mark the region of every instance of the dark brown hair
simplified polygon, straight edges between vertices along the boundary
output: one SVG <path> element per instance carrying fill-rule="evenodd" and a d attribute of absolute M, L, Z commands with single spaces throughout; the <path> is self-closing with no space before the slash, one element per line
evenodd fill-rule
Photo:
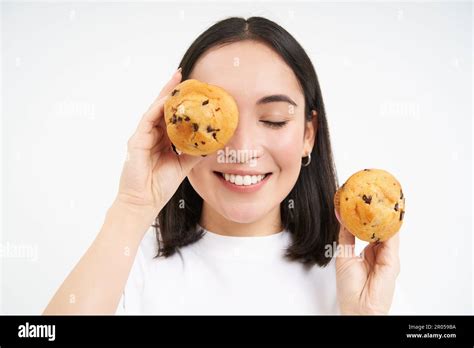
<path fill-rule="evenodd" d="M 332 258 L 325 254 L 325 247 L 337 241 L 339 225 L 334 213 L 333 197 L 338 185 L 331 147 L 324 105 L 319 83 L 315 70 L 307 54 L 297 41 L 283 28 L 270 20 L 260 17 L 243 18 L 231 17 L 214 24 L 199 36 L 191 45 L 184 55 L 179 65 L 182 69 L 183 80 L 187 79 L 199 57 L 210 48 L 224 44 L 246 40 L 255 40 L 266 44 L 279 54 L 293 71 L 299 82 L 304 93 L 306 121 L 312 121 L 311 110 L 317 111 L 317 132 L 315 145 L 311 153 L 311 163 L 302 169 L 295 185 L 280 205 L 282 224 L 291 233 L 292 243 L 287 250 L 286 255 L 289 259 L 299 261 L 307 265 L 326 266 Z M 205 231 L 195 228 L 201 217 L 202 199 L 193 188 L 186 177 L 171 199 L 160 212 L 153 226 L 155 227 L 159 248 L 158 256 L 168 257 L 178 251 L 180 247 L 197 242 Z"/>

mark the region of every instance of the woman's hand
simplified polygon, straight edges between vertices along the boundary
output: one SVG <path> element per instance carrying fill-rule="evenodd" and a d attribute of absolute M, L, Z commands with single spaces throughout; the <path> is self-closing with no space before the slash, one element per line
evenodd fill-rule
<path fill-rule="evenodd" d="M 341 223 L 339 235 L 339 251 L 336 260 L 337 293 L 341 314 L 388 314 L 392 301 L 395 289 L 396 279 L 400 271 L 399 248 L 399 237 L 398 233 L 386 241 L 379 243 L 369 243 L 359 257 L 354 254 L 355 238 Z M 341 222 L 340 218 L 336 212 L 337 219 Z"/>
<path fill-rule="evenodd" d="M 170 140 L 167 136 L 163 114 L 164 102 L 173 89 L 181 80 L 181 74 L 178 70 L 166 85 L 142 118 L 135 132 L 128 142 L 128 158 L 125 162 L 120 180 L 119 192 L 112 206 L 107 213 L 105 221 L 97 237 L 53 297 L 43 314 L 114 314 L 121 297 L 143 235 L 161 209 L 173 195 L 179 185 L 194 165 L 203 158 L 184 155 L 178 156 L 172 151 Z M 72 303 L 70 299 L 73 294 L 76 300 Z M 90 283 L 94 286 L 83 286 Z"/>
<path fill-rule="evenodd" d="M 194 165 L 200 161 L 202 157 L 183 154 L 179 156 L 174 152 L 167 134 L 164 116 L 164 103 L 176 85 L 180 83 L 182 78 L 180 69 L 173 74 L 171 79 L 164 87 L 158 96 L 143 116 L 135 132 L 129 140 L 127 158 L 124 164 L 120 180 L 119 191 L 116 201 L 142 211 L 150 210 L 150 216 L 155 217 L 172 196 Z"/>

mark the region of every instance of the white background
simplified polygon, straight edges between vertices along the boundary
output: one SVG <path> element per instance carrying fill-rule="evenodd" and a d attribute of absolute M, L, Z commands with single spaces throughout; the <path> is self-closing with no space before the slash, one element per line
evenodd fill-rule
<path fill-rule="evenodd" d="M 1 312 L 11 314 L 41 313 L 52 295 L 95 237 L 116 191 L 127 142 L 141 116 L 177 66 L 186 49 L 199 34 L 216 21 L 229 16 L 261 15 L 276 21 L 296 37 L 313 60 L 323 91 L 339 178 L 342 184 L 354 171 L 369 167 L 387 169 L 402 182 L 407 204 L 406 218 L 401 233 L 402 271 L 398 281 L 408 304 L 417 314 L 465 314 L 473 312 L 472 203 L 472 3 L 373 3 L 288 3 L 252 2 L 222 4 L 216 3 L 62 3 L 40 2 L 31 4 L 2 3 L 1 77 L 2 117 L 1 123 L 2 199 Z"/>

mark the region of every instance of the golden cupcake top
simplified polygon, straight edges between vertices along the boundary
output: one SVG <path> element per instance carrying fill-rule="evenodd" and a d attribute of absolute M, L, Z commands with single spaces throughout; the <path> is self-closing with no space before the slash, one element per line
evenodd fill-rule
<path fill-rule="evenodd" d="M 233 135 L 237 127 L 239 112 L 234 98 L 222 88 L 193 79 L 189 79 L 177 85 L 164 105 L 164 113 L 168 136 L 178 151 L 192 155 L 206 155 L 223 148 Z"/>
<path fill-rule="evenodd" d="M 374 242 L 385 241 L 399 231 L 403 221 L 405 212 L 405 198 L 399 181 L 391 174 L 385 170 L 377 169 L 365 169 L 352 175 L 342 186 L 336 193 L 334 199 L 335 207 L 343 223 L 348 230 L 357 237 L 362 240 L 370 242 Z"/>

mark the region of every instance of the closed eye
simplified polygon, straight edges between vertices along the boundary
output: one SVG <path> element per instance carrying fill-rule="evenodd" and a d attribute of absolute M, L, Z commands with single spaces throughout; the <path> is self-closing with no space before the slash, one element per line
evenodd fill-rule
<path fill-rule="evenodd" d="M 271 128 L 280 128 L 287 124 L 288 121 L 275 122 L 269 121 L 262 121 L 264 120 L 260 121 L 265 124 L 267 126 Z"/>

